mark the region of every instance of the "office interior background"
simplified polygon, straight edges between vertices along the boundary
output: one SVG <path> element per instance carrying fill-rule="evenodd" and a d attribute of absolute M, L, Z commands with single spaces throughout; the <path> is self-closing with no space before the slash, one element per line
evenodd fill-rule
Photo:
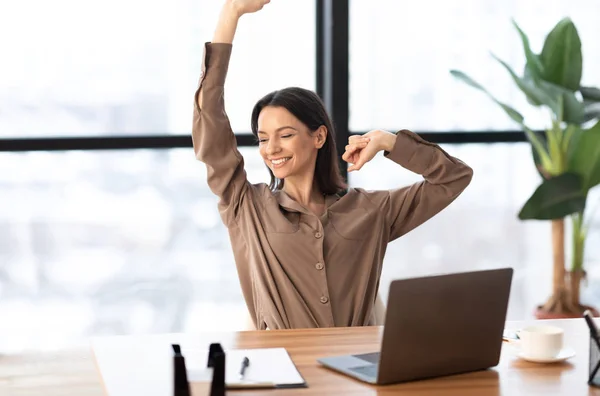
<path fill-rule="evenodd" d="M 217 212 L 217 201 L 206 185 L 206 167 L 194 158 L 190 137 L 193 95 L 197 85 L 204 42 L 211 40 L 222 0 L 108 0 L 101 2 L 27 0 L 0 4 L 0 350 L 51 349 L 82 342 L 94 335 L 245 329 L 248 321 L 227 234 Z M 531 127 L 545 129 L 549 115 L 529 107 L 504 70 L 490 57 L 491 50 L 520 72 L 525 56 L 511 17 L 525 30 L 535 51 L 539 51 L 546 33 L 564 16 L 572 17 L 580 33 L 584 57 L 583 84 L 600 86 L 600 51 L 596 42 L 600 2 L 593 0 L 490 0 L 436 1 L 360 0 L 344 1 L 274 0 L 262 12 L 243 17 L 236 35 L 226 89 L 226 107 L 252 182 L 268 181 L 268 173 L 250 133 L 250 113 L 254 102 L 269 91 L 294 84 L 326 94 L 342 139 L 374 129 L 411 129 L 468 163 L 475 170 L 473 181 L 461 197 L 440 214 L 388 247 L 380 291 L 385 301 L 391 279 L 508 266 L 515 268 L 508 320 L 532 319 L 535 306 L 545 301 L 551 288 L 551 235 L 549 222 L 517 220 L 517 213 L 539 182 L 528 144 L 517 127 L 492 101 L 451 77 L 449 69 L 463 69 L 505 101 L 524 111 Z M 358 172 L 347 174 L 350 185 L 373 189 L 394 188 L 420 179 L 379 155 Z M 600 305 L 600 209 L 591 223 L 586 252 L 587 283 L 582 288 L 582 302 Z M 326 11 L 342 20 L 335 27 L 322 23 Z M 598 188 L 589 197 L 590 204 L 600 204 Z"/>

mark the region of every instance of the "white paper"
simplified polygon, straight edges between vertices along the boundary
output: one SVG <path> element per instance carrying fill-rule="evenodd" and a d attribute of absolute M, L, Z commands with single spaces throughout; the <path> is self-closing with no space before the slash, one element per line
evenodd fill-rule
<path fill-rule="evenodd" d="M 256 349 L 225 349 L 226 361 L 226 386 L 230 387 L 243 386 L 269 386 L 303 384 L 304 380 L 291 359 L 285 348 L 258 348 Z M 207 369 L 208 350 L 200 350 L 196 348 L 187 348 L 182 345 L 182 353 L 185 357 L 189 382 L 202 381 L 209 381 L 212 377 L 212 369 Z M 244 356 L 249 358 L 250 364 L 245 371 L 244 378 L 240 380 L 240 372 Z"/>

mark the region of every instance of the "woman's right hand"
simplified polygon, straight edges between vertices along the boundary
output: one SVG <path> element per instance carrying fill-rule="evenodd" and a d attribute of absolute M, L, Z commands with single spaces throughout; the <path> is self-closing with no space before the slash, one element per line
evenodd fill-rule
<path fill-rule="evenodd" d="M 270 0 L 228 0 L 231 4 L 240 17 L 244 14 L 257 12 L 257 11 L 261 10 L 264 6 L 270 2 Z"/>
<path fill-rule="evenodd" d="M 242 15 L 249 13 L 253 13 L 262 9 L 271 0 L 226 0 L 222 9 L 212 42 L 215 43 L 232 43 L 236 30 L 239 19 Z"/>

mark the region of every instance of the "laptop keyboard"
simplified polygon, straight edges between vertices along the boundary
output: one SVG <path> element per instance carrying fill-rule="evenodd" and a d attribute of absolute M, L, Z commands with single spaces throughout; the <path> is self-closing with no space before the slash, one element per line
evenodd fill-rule
<path fill-rule="evenodd" d="M 353 356 L 360 359 L 370 363 L 376 364 L 379 362 L 380 352 L 373 352 L 375 353 L 370 353 L 354 355 Z"/>

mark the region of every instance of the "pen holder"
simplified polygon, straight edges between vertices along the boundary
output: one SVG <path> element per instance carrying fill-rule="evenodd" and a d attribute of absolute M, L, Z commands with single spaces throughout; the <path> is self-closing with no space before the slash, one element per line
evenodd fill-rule
<path fill-rule="evenodd" d="M 600 348 L 596 339 L 590 334 L 589 341 L 590 348 L 589 357 L 589 370 L 588 385 L 596 387 L 600 387 Z"/>

